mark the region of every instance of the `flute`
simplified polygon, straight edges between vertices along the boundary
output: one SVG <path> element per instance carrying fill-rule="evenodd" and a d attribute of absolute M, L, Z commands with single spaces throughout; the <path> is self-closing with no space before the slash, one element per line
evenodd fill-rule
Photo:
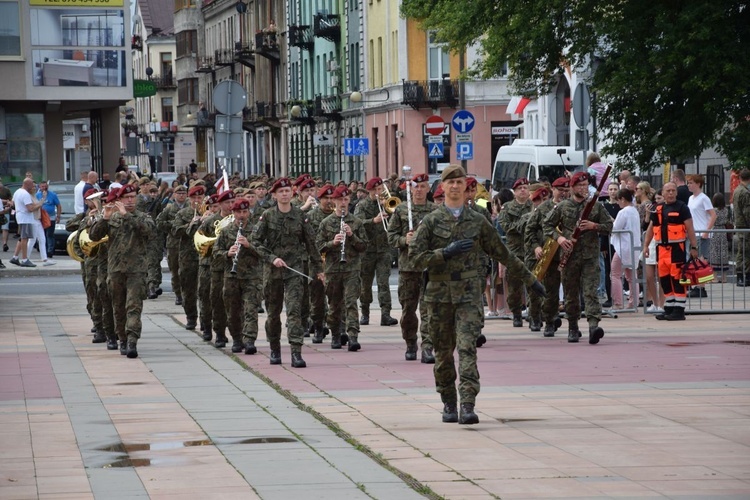
<path fill-rule="evenodd" d="M 347 263 L 345 252 L 346 238 L 345 221 L 346 211 L 342 209 L 342 212 L 340 220 L 340 233 L 344 236 L 341 242 L 340 257 L 340 263 Z"/>
<path fill-rule="evenodd" d="M 237 250 L 233 258 L 232 267 L 230 271 L 231 274 L 237 274 L 237 269 L 240 249 L 241 247 L 239 244 L 239 239 L 242 235 L 243 222 L 240 222 L 236 238 L 234 245 L 237 245 Z"/>

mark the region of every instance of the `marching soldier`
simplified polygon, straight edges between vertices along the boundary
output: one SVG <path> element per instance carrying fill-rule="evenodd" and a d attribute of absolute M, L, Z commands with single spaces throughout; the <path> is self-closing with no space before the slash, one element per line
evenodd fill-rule
<path fill-rule="evenodd" d="M 531 234 L 529 227 L 529 222 L 536 212 L 541 204 L 544 203 L 549 196 L 551 190 L 544 184 L 535 184 L 530 187 L 531 194 L 530 198 L 533 206 L 532 211 L 523 216 L 525 252 L 525 264 L 528 269 L 533 270 L 536 266 L 539 259 L 535 250 L 539 245 L 539 241 L 544 241 L 544 236 L 541 226 L 536 234 Z M 528 297 L 528 309 L 529 327 L 532 332 L 536 332 L 541 331 L 542 298 L 536 295 L 532 295 Z"/>
<path fill-rule="evenodd" d="M 167 261 L 169 269 L 171 273 L 171 281 L 172 289 L 175 294 L 175 305 L 182 305 L 182 295 L 179 277 L 179 239 L 174 236 L 171 231 L 174 219 L 178 211 L 188 206 L 187 195 L 187 187 L 180 185 L 175 188 L 173 199 L 158 216 L 156 222 L 158 231 L 166 235 Z"/>
<path fill-rule="evenodd" d="M 369 196 L 356 204 L 354 215 L 363 222 L 369 243 L 361 264 L 361 290 L 360 299 L 362 311 L 360 325 L 369 325 L 370 304 L 372 303 L 372 288 L 373 278 L 377 278 L 378 298 L 381 310 L 381 326 L 394 326 L 399 322 L 390 316 L 392 304 L 389 283 L 389 277 L 392 261 L 384 221 L 387 221 L 388 215 L 382 206 L 381 199 L 384 190 L 382 178 L 374 177 L 367 182 L 366 187 Z"/>
<path fill-rule="evenodd" d="M 199 310 L 199 323 L 202 334 L 202 339 L 207 342 L 212 340 L 213 334 L 213 306 L 211 294 L 211 259 L 210 252 L 204 255 L 199 254 L 198 265 L 198 273 L 197 294 Z M 195 233 L 201 233 L 205 234 L 202 229 L 207 220 L 213 220 L 219 208 L 217 202 L 218 194 L 212 194 L 205 199 L 206 212 L 198 225 L 198 229 Z M 217 338 L 214 345 L 218 348 L 224 347 L 227 341 L 226 336 L 222 337 L 217 328 Z"/>
<path fill-rule="evenodd" d="M 326 300 L 325 287 L 324 283 L 316 278 L 311 281 L 309 285 L 310 293 L 309 292 L 310 313 L 313 331 L 313 343 L 322 343 L 328 332 L 328 328 L 324 326 L 326 318 Z M 314 234 L 318 235 L 320 226 L 323 220 L 334 212 L 334 204 L 332 198 L 334 191 L 334 187 L 329 184 L 320 188 L 317 194 L 319 202 L 317 207 L 312 209 L 308 214 L 308 221 L 312 228 Z"/>
<path fill-rule="evenodd" d="M 424 288 L 423 269 L 416 266 L 413 257 L 408 252 L 414 236 L 414 232 L 426 215 L 435 209 L 435 205 L 427 200 L 427 194 L 429 190 L 429 176 L 425 174 L 417 174 L 411 180 L 412 184 L 411 191 L 411 225 L 409 219 L 409 208 L 405 203 L 399 204 L 396 208 L 388 228 L 388 240 L 391 246 L 399 250 L 399 267 L 398 298 L 402 307 L 401 324 L 402 337 L 406 342 L 405 360 L 416 360 L 417 355 L 418 329 L 422 338 L 422 346 L 421 363 L 435 363 L 432 341 L 427 326 L 427 310 L 423 303 Z M 419 320 L 416 312 L 419 306 Z"/>
<path fill-rule="evenodd" d="M 108 278 L 109 272 L 108 260 L 109 248 L 109 243 L 98 245 L 95 258 L 98 260 L 97 279 L 97 290 L 102 306 L 102 321 L 106 334 L 108 350 L 118 350 L 118 338 L 115 330 L 113 302 Z M 117 189 L 110 199 L 110 191 L 105 189 L 101 198 L 102 202 L 113 203 L 117 198 Z"/>
<path fill-rule="evenodd" d="M 138 357 L 137 345 L 142 329 L 141 316 L 146 290 L 146 276 L 139 265 L 141 257 L 147 250 L 148 239 L 152 237 L 155 227 L 153 219 L 145 214 L 136 210 L 136 187 L 129 184 L 120 188 L 117 202 L 103 206 L 103 216 L 91 227 L 90 234 L 92 240 L 97 241 L 109 235 L 108 269 L 112 296 L 115 329 L 120 342 L 120 352 L 126 354 L 129 359 Z"/>
<path fill-rule="evenodd" d="M 444 404 L 442 422 L 459 422 L 463 424 L 475 424 L 480 421 L 474 410 L 476 397 L 480 390 L 479 375 L 476 360 L 476 341 L 480 332 L 483 313 L 481 296 L 483 287 L 477 278 L 482 251 L 505 265 L 511 277 L 528 285 L 536 293 L 544 295 L 544 288 L 512 253 L 505 247 L 498 233 L 485 218 L 465 206 L 466 172 L 459 165 L 449 165 L 441 175 L 446 196 L 445 203 L 423 218 L 408 250 L 418 268 L 427 268 L 428 275 L 424 298 L 428 311 L 429 330 L 434 344 L 436 362 L 434 368 L 436 388 Z M 459 385 L 457 394 L 454 355 L 457 346 L 459 355 Z M 460 417 L 457 409 L 458 395 L 461 403 Z"/>
<path fill-rule="evenodd" d="M 271 347 L 270 364 L 281 364 L 280 340 L 281 332 L 280 316 L 284 299 L 287 313 L 287 334 L 292 353 L 292 367 L 301 368 L 307 366 L 301 354 L 304 334 L 300 313 L 304 277 L 300 276 L 299 270 L 307 260 L 311 260 L 311 272 L 323 280 L 320 255 L 315 246 L 315 238 L 310 227 L 301 211 L 291 205 L 292 190 L 291 183 L 288 178 L 282 177 L 275 182 L 271 190 L 275 195 L 277 205 L 266 210 L 254 230 L 252 237 L 252 245 L 257 248 L 264 261 L 271 265 L 267 270 L 264 293 L 268 317 L 266 323 L 266 334 Z"/>
<path fill-rule="evenodd" d="M 532 251 L 537 261 L 544 258 L 544 249 L 547 238 L 544 233 L 543 224 L 546 217 L 561 201 L 567 197 L 569 181 L 567 177 L 562 177 L 555 180 L 552 184 L 553 197 L 540 204 L 530 215 L 525 231 L 525 246 Z M 542 302 L 541 317 L 545 323 L 543 335 L 547 337 L 553 337 L 561 322 L 558 317 L 559 303 L 559 293 L 555 292 L 560 288 L 559 253 L 557 246 L 554 254 L 543 278 L 542 283 L 549 292 Z"/>
<path fill-rule="evenodd" d="M 155 231 L 154 235 L 148 242 L 148 250 L 146 255 L 148 270 L 148 299 L 155 299 L 162 294 L 161 283 L 162 279 L 161 264 L 165 243 L 165 234 L 159 231 Z M 137 197 L 137 210 L 150 216 L 155 220 L 161 212 L 163 207 L 163 195 L 169 186 L 165 183 L 161 184 L 161 189 L 157 188 L 156 184 L 150 181 L 148 177 L 143 177 L 139 179 L 139 187 L 140 191 Z"/>
<path fill-rule="evenodd" d="M 86 274 L 85 258 L 80 263 L 82 281 L 86 295 L 87 302 L 86 307 L 92 321 L 93 325 L 91 332 L 95 334 L 95 341 L 98 331 L 97 321 L 95 320 L 92 307 L 94 302 L 94 297 L 90 295 L 91 291 L 87 286 L 88 278 Z M 83 211 L 70 218 L 65 224 L 66 230 L 70 233 L 75 233 L 82 228 L 83 219 L 88 217 L 87 211 Z M 81 255 L 83 254 L 80 248 L 78 236 L 73 238 L 73 246 L 77 255 Z"/>
<path fill-rule="evenodd" d="M 365 251 L 367 244 L 366 234 L 362 222 L 348 211 L 349 204 L 351 200 L 351 193 L 346 186 L 338 186 L 331 196 L 336 210 L 322 221 L 316 237 L 317 248 L 325 255 L 325 272 L 326 280 L 325 289 L 329 305 L 327 323 L 333 327 L 331 349 L 342 349 L 340 325 L 344 318 L 348 337 L 348 350 L 354 352 L 360 350 L 361 346 L 358 341 L 359 329 L 357 300 L 360 292 L 359 273 L 361 254 Z M 323 341 L 316 330 L 316 340 Z"/>
<path fill-rule="evenodd" d="M 297 189 L 296 196 L 291 203 L 308 215 L 311 209 L 317 204 L 315 197 L 314 189 L 316 186 L 315 182 L 309 174 L 304 174 L 294 182 Z M 310 320 L 310 285 L 304 280 L 303 289 L 301 320 L 302 324 L 305 329 L 305 337 L 309 337 L 314 328 Z M 304 274 L 309 274 L 309 267 L 307 261 L 301 270 Z"/>
<path fill-rule="evenodd" d="M 194 236 L 202 217 L 197 213 L 205 195 L 205 187 L 201 185 L 195 185 L 188 190 L 190 202 L 189 206 L 177 212 L 171 230 L 172 234 L 179 242 L 179 255 L 180 281 L 183 298 L 183 306 L 186 316 L 186 329 L 191 330 L 196 329 L 198 316 L 197 295 L 197 285 L 199 257 L 194 245 Z"/>
<path fill-rule="evenodd" d="M 599 325 L 601 317 L 601 305 L 598 300 L 597 291 L 600 279 L 599 255 L 600 251 L 599 234 L 610 234 L 614 221 L 601 203 L 595 202 L 587 220 L 579 220 L 589 196 L 589 175 L 585 172 L 576 172 L 570 180 L 571 197 L 560 202 L 545 219 L 543 225 L 545 235 L 556 240 L 564 252 L 572 252 L 561 274 L 561 278 L 565 297 L 565 309 L 569 327 L 568 336 L 568 343 L 577 343 L 581 334 L 577 325 L 581 314 L 580 294 L 583 292 L 587 321 L 589 325 L 589 344 L 597 344 L 604 335 L 604 331 Z M 570 239 L 578 225 L 584 231 L 577 241 Z"/>
<path fill-rule="evenodd" d="M 487 209 L 476 202 L 477 189 L 478 183 L 475 177 L 466 177 L 465 204 L 468 208 L 478 213 L 487 219 L 490 224 L 493 224 L 492 217 L 490 213 Z M 483 290 L 489 274 L 491 274 L 491 261 L 485 253 L 480 260 L 480 266 L 478 274 L 478 279 Z M 477 338 L 477 347 L 482 347 L 486 342 L 486 337 L 481 332 Z M 481 329 L 483 329 L 485 324 L 484 315 L 482 315 L 481 322 Z"/>
<path fill-rule="evenodd" d="M 225 308 L 228 328 L 233 339 L 241 339 L 245 354 L 251 355 L 257 352 L 255 344 L 258 334 L 258 309 L 260 305 L 263 286 L 263 267 L 260 255 L 247 237 L 252 230 L 249 219 L 249 201 L 244 198 L 237 198 L 232 203 L 233 222 L 222 230 L 214 246 L 213 254 L 215 259 L 223 264 L 223 300 Z"/>
<path fill-rule="evenodd" d="M 502 208 L 498 215 L 498 220 L 506 235 L 506 244 L 511 253 L 520 260 L 524 260 L 524 228 L 522 216 L 527 213 L 531 212 L 532 204 L 529 198 L 529 181 L 525 178 L 520 178 L 513 184 L 514 200 L 503 204 Z M 506 291 L 506 300 L 513 316 L 513 327 L 523 327 L 522 312 L 524 285 L 516 280 L 507 280 Z"/>

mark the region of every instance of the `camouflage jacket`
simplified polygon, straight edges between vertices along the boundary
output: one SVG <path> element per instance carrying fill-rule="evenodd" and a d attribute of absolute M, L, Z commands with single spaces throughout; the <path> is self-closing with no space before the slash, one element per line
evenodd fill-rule
<path fill-rule="evenodd" d="M 199 255 L 194 246 L 194 236 L 199 227 L 200 223 L 191 224 L 195 210 L 189 206 L 178 211 L 174 218 L 171 230 L 171 234 L 178 242 L 180 265 L 190 264 L 198 265 Z"/>
<path fill-rule="evenodd" d="M 414 263 L 414 258 L 409 255 L 409 248 L 406 242 L 406 236 L 409 231 L 408 208 L 405 202 L 397 206 L 390 220 L 387 233 L 389 245 L 399 250 L 399 271 L 414 272 L 420 272 L 424 269 L 416 267 Z M 412 224 L 415 231 L 426 215 L 433 211 L 437 207 L 434 203 L 427 201 L 422 205 L 412 205 Z"/>
<path fill-rule="evenodd" d="M 233 266 L 234 258 L 227 255 L 229 250 L 234 244 L 237 238 L 237 233 L 239 228 L 235 221 L 222 230 L 213 248 L 212 254 L 215 260 L 221 263 L 225 279 L 233 279 L 262 280 L 263 276 L 263 265 L 260 259 L 262 258 L 256 247 L 253 246 L 250 236 L 251 233 L 243 228 L 242 233 L 248 240 L 251 244 L 250 248 L 241 247 L 237 257 L 236 275 L 230 272 Z"/>
<path fill-rule="evenodd" d="M 154 197 L 140 194 L 137 195 L 136 210 L 149 214 L 152 218 L 156 219 L 158 215 L 162 212 L 164 207 L 163 200 L 160 196 Z"/>
<path fill-rule="evenodd" d="M 544 234 L 557 240 L 561 235 L 570 240 L 578 224 L 582 212 L 588 201 L 577 202 L 571 198 L 562 201 L 550 211 L 543 222 Z M 613 219 L 600 202 L 596 202 L 587 219 L 600 225 L 598 231 L 586 231 L 581 234 L 573 251 L 573 256 L 578 256 L 582 258 L 591 258 L 598 257 L 600 250 L 599 234 L 610 234 L 613 226 Z"/>
<path fill-rule="evenodd" d="M 442 205 L 425 217 L 416 232 L 409 250 L 417 268 L 426 268 L 429 273 L 424 297 L 426 302 L 459 303 L 472 302 L 481 305 L 484 282 L 478 279 L 481 260 L 484 253 L 507 267 L 508 276 L 530 285 L 536 280 L 522 262 L 509 251 L 503 243 L 496 229 L 489 224 L 485 218 L 476 212 L 465 207 L 456 219 L 446 206 Z M 446 260 L 443 255 L 443 249 L 451 243 L 463 239 L 470 239 L 474 241 L 474 247 L 468 252 Z"/>
<path fill-rule="evenodd" d="M 155 230 L 155 222 L 147 215 L 137 210 L 123 215 L 118 212 L 113 213 L 109 220 L 100 219 L 91 227 L 89 233 L 91 238 L 96 241 L 101 239 L 105 236 L 109 236 L 108 263 L 109 272 L 146 273 L 145 261 L 147 253 L 148 242 Z"/>
<path fill-rule="evenodd" d="M 178 211 L 189 206 L 189 202 L 187 201 L 180 205 L 173 201 L 172 200 L 156 218 L 156 224 L 158 231 L 167 235 L 166 246 L 169 249 L 174 249 L 179 247 L 179 239 L 174 236 L 171 231 L 174 219 Z"/>
<path fill-rule="evenodd" d="M 529 214 L 524 233 L 525 253 L 526 257 L 536 260 L 535 253 L 535 247 L 543 247 L 547 239 L 544 233 L 543 223 L 547 215 L 553 210 L 556 205 L 552 198 L 544 202 L 536 208 Z M 552 261 L 559 260 L 560 251 L 559 248 Z"/>
<path fill-rule="evenodd" d="M 327 212 L 322 210 L 320 206 L 319 206 L 307 212 L 307 219 L 312 227 L 313 231 L 316 235 L 323 220 L 333 213 L 334 211 Z"/>
<path fill-rule="evenodd" d="M 750 228 L 750 187 L 742 184 L 740 184 L 735 190 L 733 194 L 734 214 L 735 221 L 734 221 L 736 229 L 745 229 Z"/>
<path fill-rule="evenodd" d="M 357 203 L 354 214 L 358 218 L 363 222 L 369 244 L 366 253 L 384 253 L 390 251 L 387 235 L 382 222 L 376 224 L 373 219 L 379 215 L 378 201 L 368 197 L 363 199 Z M 386 210 L 383 210 L 384 215 Z"/>
<path fill-rule="evenodd" d="M 297 208 L 291 207 L 290 211 L 285 213 L 280 211 L 277 206 L 266 210 L 253 230 L 252 237 L 252 243 L 258 250 L 264 261 L 271 265 L 276 258 L 281 258 L 290 267 L 298 271 L 303 270 L 303 264 L 309 259 L 311 276 L 322 272 L 322 266 L 320 254 L 315 245 L 315 236 L 303 212 Z M 270 279 L 279 279 L 285 276 L 284 269 L 270 266 Z"/>
<path fill-rule="evenodd" d="M 349 225 L 352 231 L 352 236 L 347 236 L 344 247 L 346 262 L 341 263 L 341 246 L 333 243 L 335 235 L 340 233 L 341 225 L 341 217 L 334 212 L 323 220 L 317 233 L 316 245 L 321 254 L 325 254 L 325 273 L 359 271 L 361 262 L 361 254 L 366 250 L 368 242 L 362 221 L 350 213 L 344 217 L 345 223 Z"/>
<path fill-rule="evenodd" d="M 520 258 L 524 255 L 524 222 L 521 216 L 532 211 L 532 203 L 529 199 L 525 203 L 521 204 L 514 199 L 509 202 L 504 204 L 498 215 L 498 222 L 505 232 L 508 249 L 515 255 Z"/>

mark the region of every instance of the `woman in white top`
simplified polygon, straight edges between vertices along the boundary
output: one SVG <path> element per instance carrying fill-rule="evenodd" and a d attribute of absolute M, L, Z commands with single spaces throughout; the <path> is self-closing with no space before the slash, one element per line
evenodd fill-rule
<path fill-rule="evenodd" d="M 617 201 L 620 207 L 614 222 L 611 243 L 615 250 L 611 265 L 611 291 L 614 309 L 623 309 L 623 285 L 622 281 L 623 269 L 630 288 L 630 294 L 627 306 L 628 309 L 638 309 L 639 285 L 635 271 L 638 264 L 637 259 L 641 249 L 641 243 L 640 217 L 636 208 L 632 205 L 633 193 L 627 189 L 620 189 L 617 194 Z"/>
<path fill-rule="evenodd" d="M 688 205 L 692 217 L 694 229 L 698 242 L 698 255 L 706 260 L 710 259 L 710 248 L 711 236 L 708 231 L 713 229 L 717 215 L 712 203 L 708 196 L 702 192 L 704 184 L 704 177 L 699 174 L 693 174 L 686 177 L 688 190 L 693 194 L 689 197 Z M 707 297 L 707 293 L 704 286 L 693 286 L 688 295 L 694 298 Z"/>

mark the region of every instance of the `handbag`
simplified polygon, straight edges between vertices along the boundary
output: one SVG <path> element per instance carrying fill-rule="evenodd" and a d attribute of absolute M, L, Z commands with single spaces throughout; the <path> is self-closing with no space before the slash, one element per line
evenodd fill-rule
<path fill-rule="evenodd" d="M 40 220 L 43 228 L 46 229 L 50 227 L 52 223 L 48 213 L 45 209 L 40 209 Z"/>
<path fill-rule="evenodd" d="M 714 277 L 713 268 L 706 260 L 701 258 L 695 259 L 691 257 L 689 261 L 682 267 L 682 275 L 679 281 L 681 285 L 695 285 L 704 284 L 713 281 Z"/>

